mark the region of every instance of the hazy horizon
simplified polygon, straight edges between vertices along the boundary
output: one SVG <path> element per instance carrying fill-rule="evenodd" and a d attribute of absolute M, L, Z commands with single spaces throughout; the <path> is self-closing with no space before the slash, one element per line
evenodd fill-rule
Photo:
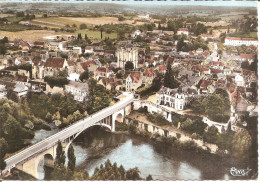
<path fill-rule="evenodd" d="M 220 6 L 239 7 L 257 7 L 257 1 L 136 1 L 132 0 L 124 1 L 114 1 L 110 0 L 104 1 L 87 1 L 89 0 L 78 1 L 74 0 L 64 1 L 61 0 L 57 1 L 51 0 L 53 1 L 35 0 L 37 1 L 30 0 L 24 1 L 26 0 L 1 0 L 0 2 L 4 2 L 9 3 L 13 2 L 28 3 L 86 3 L 93 4 L 91 3 L 111 4 L 130 5 L 136 5 L 141 6 L 139 5 L 154 6 L 159 6 L 157 5 L 164 6 L 169 6 L 173 5 L 178 6 Z"/>

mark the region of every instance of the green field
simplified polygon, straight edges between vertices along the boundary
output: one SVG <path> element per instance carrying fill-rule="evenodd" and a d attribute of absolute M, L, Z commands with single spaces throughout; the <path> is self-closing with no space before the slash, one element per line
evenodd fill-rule
<path fill-rule="evenodd" d="M 0 25 L 0 30 L 4 31 L 15 32 L 23 31 L 28 30 L 41 30 L 41 28 L 39 27 L 33 26 L 29 26 L 18 24 L 10 24 L 8 25 Z"/>
<path fill-rule="evenodd" d="M 84 30 L 79 30 L 74 33 L 77 35 L 79 34 L 77 33 L 81 33 L 83 39 L 85 36 L 86 33 L 88 37 L 90 39 L 101 39 L 101 35 L 100 31 Z M 102 33 L 103 35 L 103 39 L 105 39 L 105 37 L 109 37 L 111 39 L 115 39 L 117 38 L 117 34 L 115 33 L 111 33 L 109 34 L 104 32 Z"/>
<path fill-rule="evenodd" d="M 63 27 L 68 24 L 68 25 L 72 26 L 73 24 L 77 25 L 78 28 L 80 24 L 82 24 L 81 22 L 75 21 L 70 20 L 62 18 L 63 17 L 50 17 L 48 18 L 42 18 L 34 19 L 36 20 L 32 22 L 39 21 L 43 21 L 41 22 L 37 22 L 39 23 L 48 24 L 48 23 L 52 26 L 54 25 L 59 27 Z"/>
<path fill-rule="evenodd" d="M 23 18 L 24 17 L 7 17 L 6 19 L 10 22 L 12 23 L 21 21 Z"/>

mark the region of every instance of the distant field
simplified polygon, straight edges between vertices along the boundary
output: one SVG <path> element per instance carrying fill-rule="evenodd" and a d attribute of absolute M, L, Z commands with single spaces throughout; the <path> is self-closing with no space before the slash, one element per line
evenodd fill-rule
<path fill-rule="evenodd" d="M 122 21 L 118 21 L 118 18 L 116 17 L 101 17 L 93 18 L 95 17 L 88 18 L 84 18 L 78 17 L 80 18 L 76 17 L 77 18 L 71 17 L 62 17 L 62 19 L 66 19 L 65 20 L 74 22 L 75 21 L 80 23 L 80 24 L 82 23 L 96 25 L 113 24 L 133 24 L 134 22 L 134 20 L 128 20 Z"/>
<path fill-rule="evenodd" d="M 55 35 L 59 35 L 63 34 L 66 35 L 69 33 L 58 33 L 54 31 L 44 30 L 29 30 L 27 31 L 13 32 L 1 31 L 0 34 L 0 39 L 1 39 L 6 36 L 7 37 L 10 39 L 8 40 L 21 39 L 32 42 L 30 41 L 44 40 L 43 37 L 46 36 Z"/>
<path fill-rule="evenodd" d="M 101 31 L 94 31 L 84 30 L 80 30 L 74 33 L 62 32 L 58 32 L 47 30 L 30 30 L 26 31 L 12 32 L 5 31 L 1 31 L 0 34 L 0 39 L 1 39 L 6 36 L 11 40 L 18 39 L 22 39 L 26 41 L 32 41 L 41 40 L 45 40 L 42 38 L 46 36 L 57 35 L 66 35 L 70 34 L 73 35 L 73 34 L 77 36 L 79 32 L 80 33 L 81 33 L 83 38 L 85 37 L 85 33 L 87 34 L 88 38 L 93 39 L 101 39 L 100 32 Z M 113 39 L 117 38 L 117 34 L 116 33 L 112 33 L 108 34 L 104 32 L 103 33 L 103 39 L 106 37 L 110 37 L 108 38 Z"/>
<path fill-rule="evenodd" d="M 87 34 L 88 38 L 91 39 L 101 39 L 101 35 L 100 31 L 83 30 L 82 30 L 79 30 L 74 34 L 78 35 L 78 33 L 81 33 L 83 38 L 85 37 L 85 34 Z M 101 34 L 103 35 L 103 39 L 105 39 L 105 37 L 109 37 L 111 39 L 115 39 L 117 38 L 117 34 L 116 33 L 112 33 L 108 34 L 104 32 Z"/>
<path fill-rule="evenodd" d="M 32 22 L 36 22 L 41 23 L 49 24 L 53 26 L 54 25 L 59 27 L 63 27 L 68 24 L 71 26 L 74 24 L 76 24 L 79 28 L 80 23 L 81 25 L 82 23 L 78 21 L 74 21 L 63 17 L 51 17 L 47 18 L 38 18 L 33 20 Z"/>

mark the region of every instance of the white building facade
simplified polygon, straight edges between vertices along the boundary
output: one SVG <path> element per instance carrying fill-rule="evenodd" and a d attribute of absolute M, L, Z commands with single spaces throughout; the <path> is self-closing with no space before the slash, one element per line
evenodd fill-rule
<path fill-rule="evenodd" d="M 258 46 L 258 41 L 256 39 L 246 38 L 239 38 L 231 37 L 227 37 L 226 36 L 224 45 L 227 46 L 240 46 L 244 45 L 249 46 L 251 45 Z"/>

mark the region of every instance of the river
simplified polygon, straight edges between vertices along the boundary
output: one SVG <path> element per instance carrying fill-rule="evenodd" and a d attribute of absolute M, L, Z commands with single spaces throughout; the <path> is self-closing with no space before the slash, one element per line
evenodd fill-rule
<path fill-rule="evenodd" d="M 122 133 L 112 133 L 99 127 L 95 127 L 86 131 L 82 134 L 73 142 L 76 158 L 76 165 L 78 169 L 85 170 L 92 176 L 94 172 L 94 169 L 104 163 L 108 158 L 112 163 L 116 162 L 118 165 L 123 165 L 126 170 L 131 168 L 138 167 L 142 178 L 146 178 L 150 173 L 154 179 L 159 180 L 221 180 L 235 179 L 230 176 L 228 171 L 232 166 L 222 158 L 220 158 L 210 154 L 199 154 L 194 152 L 180 151 L 174 151 L 168 152 L 167 146 L 157 146 L 146 140 L 140 137 L 132 136 Z M 42 137 L 45 138 L 53 133 L 53 131 L 38 130 L 35 135 L 38 139 Z M 44 179 L 43 161 L 42 160 L 39 170 L 40 178 Z"/>

